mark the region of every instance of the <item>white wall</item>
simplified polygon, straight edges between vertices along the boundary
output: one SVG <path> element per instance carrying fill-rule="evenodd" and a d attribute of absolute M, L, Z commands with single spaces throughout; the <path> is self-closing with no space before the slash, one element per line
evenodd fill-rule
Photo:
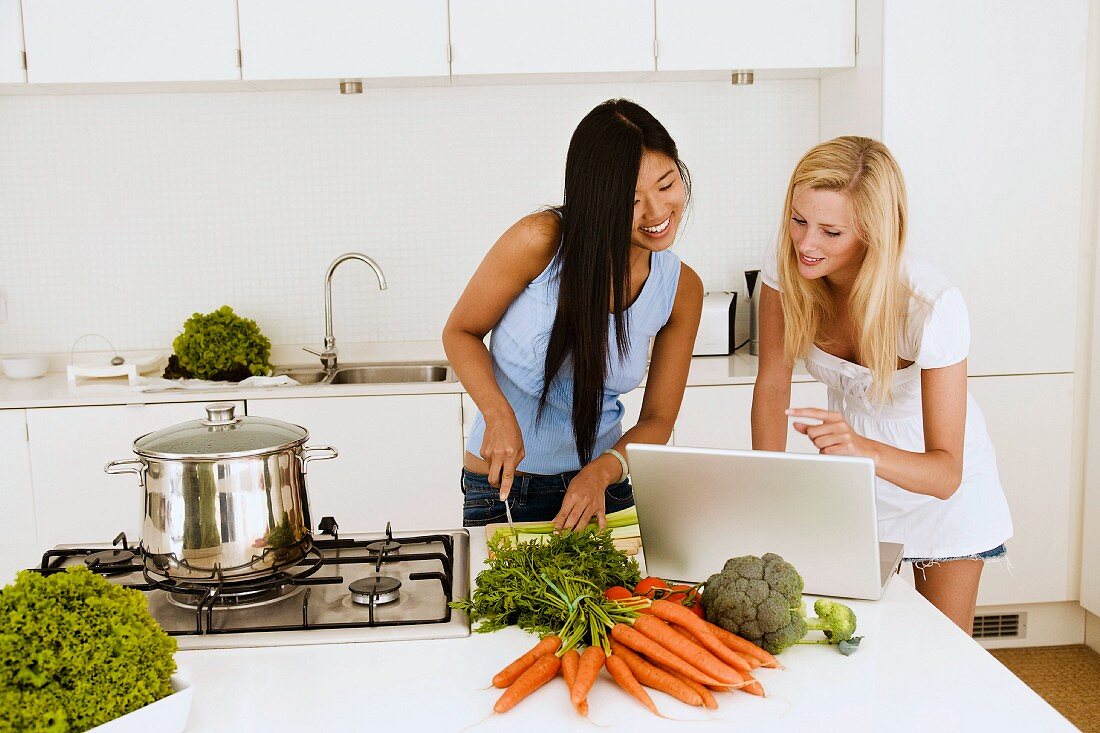
<path fill-rule="evenodd" d="M 742 270 L 758 266 L 765 241 L 774 228 L 787 176 L 801 153 L 818 140 L 818 81 L 761 81 L 749 88 L 709 82 L 379 89 L 355 97 L 320 91 L 0 97 L 0 295 L 7 300 L 7 321 L 0 323 L 0 352 L 67 352 L 79 335 L 92 331 L 108 336 L 119 349 L 167 348 L 189 314 L 227 304 L 255 320 L 274 343 L 319 343 L 323 334 L 323 274 L 332 257 L 347 250 L 365 251 L 383 266 L 391 289 L 380 294 L 366 266 L 348 262 L 334 283 L 335 331 L 339 342 L 435 339 L 453 303 L 486 249 L 512 221 L 560 198 L 565 152 L 576 122 L 594 105 L 615 95 L 635 99 L 662 120 L 677 141 L 696 185 L 695 207 L 677 246 L 681 256 L 699 271 L 708 289 L 744 289 Z"/>

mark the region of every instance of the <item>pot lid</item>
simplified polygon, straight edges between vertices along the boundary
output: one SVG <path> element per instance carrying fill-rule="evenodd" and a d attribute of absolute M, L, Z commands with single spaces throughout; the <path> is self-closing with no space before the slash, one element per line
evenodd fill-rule
<path fill-rule="evenodd" d="M 302 444 L 309 439 L 309 432 L 302 427 L 274 419 L 261 417 L 235 416 L 235 403 L 214 403 L 206 406 L 207 419 L 185 422 L 144 435 L 134 441 L 133 448 L 138 455 L 155 458 L 210 460 L 258 455 L 275 452 Z"/>

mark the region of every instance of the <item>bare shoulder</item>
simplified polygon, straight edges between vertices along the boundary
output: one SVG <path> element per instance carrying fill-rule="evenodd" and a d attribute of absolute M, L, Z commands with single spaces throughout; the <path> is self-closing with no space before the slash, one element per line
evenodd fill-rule
<path fill-rule="evenodd" d="M 553 211 L 538 211 L 524 217 L 509 227 L 500 237 L 486 256 L 486 260 L 497 263 L 513 276 L 519 277 L 526 282 L 534 280 L 550 263 L 558 249 L 561 236 L 561 225 Z"/>
<path fill-rule="evenodd" d="M 697 301 L 700 307 L 704 291 L 701 279 L 695 271 L 685 263 L 681 262 L 681 268 L 677 294 L 677 301 L 686 300 L 693 303 Z"/>
<path fill-rule="evenodd" d="M 551 211 L 540 211 L 525 216 L 512 225 L 502 238 L 507 238 L 513 245 L 527 250 L 528 255 L 535 256 L 538 252 L 546 255 L 547 262 L 557 251 L 561 234 L 561 228 L 558 216 Z"/>

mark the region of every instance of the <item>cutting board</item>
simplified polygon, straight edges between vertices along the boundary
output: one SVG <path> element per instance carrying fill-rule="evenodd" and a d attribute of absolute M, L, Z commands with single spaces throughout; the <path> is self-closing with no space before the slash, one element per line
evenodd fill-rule
<path fill-rule="evenodd" d="M 617 549 L 629 556 L 640 556 L 642 545 L 640 530 L 638 524 L 634 524 L 613 529 L 613 543 Z M 487 544 L 501 529 L 506 536 L 510 531 L 507 523 L 492 523 L 485 526 L 485 533 Z M 528 527 L 544 525 L 544 522 L 514 522 L 514 528 L 521 533 Z M 521 539 L 529 539 L 525 537 Z"/>

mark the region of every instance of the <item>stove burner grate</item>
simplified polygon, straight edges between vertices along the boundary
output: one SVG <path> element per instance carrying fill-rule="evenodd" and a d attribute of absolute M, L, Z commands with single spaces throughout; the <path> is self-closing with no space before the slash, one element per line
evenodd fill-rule
<path fill-rule="evenodd" d="M 334 630 L 448 624 L 454 619 L 449 603 L 454 599 L 455 573 L 468 571 L 456 565 L 456 533 L 445 532 L 393 537 L 388 523 L 386 535 L 360 539 L 337 536 L 335 521 L 327 517 L 321 522 L 332 529 L 314 540 L 305 557 L 264 577 L 226 577 L 218 567 L 205 579 L 171 577 L 158 571 L 160 567 L 138 546 L 129 546 L 123 534 L 114 539 L 115 548 L 61 546 L 45 552 L 37 571 L 46 575 L 62 571 L 71 563 L 85 563 L 94 573 L 113 577 L 113 583 L 145 593 L 152 603 L 156 599 L 153 615 L 171 636 L 193 636 L 309 630 Z M 435 600 L 422 605 L 423 593 L 434 584 L 442 607 L 437 609 Z M 391 603 L 386 618 L 378 618 L 377 609 Z M 259 611 L 234 611 L 261 606 Z M 389 575 L 382 574 L 382 565 L 388 566 Z M 351 587 L 356 579 L 364 582 Z"/>
<path fill-rule="evenodd" d="M 169 603 L 180 608 L 189 609 L 197 609 L 201 606 L 208 606 L 216 610 L 222 609 L 233 610 L 258 607 L 274 603 L 291 597 L 302 591 L 302 586 L 287 584 L 239 591 L 224 590 L 214 594 L 212 604 L 209 600 L 209 593 L 200 594 L 187 592 L 167 592 L 166 597 Z"/>

